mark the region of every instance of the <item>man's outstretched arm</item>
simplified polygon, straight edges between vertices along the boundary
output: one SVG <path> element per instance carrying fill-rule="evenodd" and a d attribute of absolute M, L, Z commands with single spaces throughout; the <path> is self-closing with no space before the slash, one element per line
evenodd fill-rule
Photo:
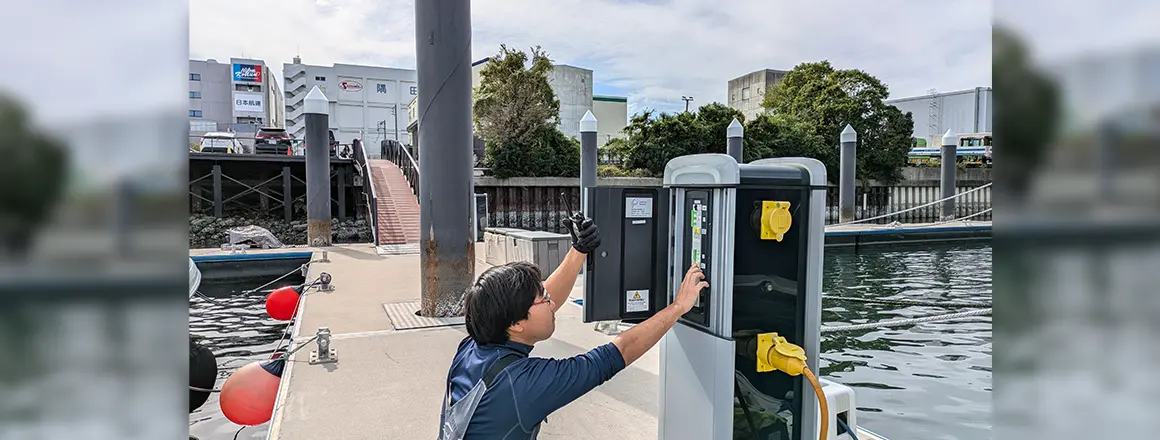
<path fill-rule="evenodd" d="M 577 214 L 563 221 L 571 236 L 572 246 L 560 266 L 552 273 L 544 283 L 545 290 L 552 300 L 552 312 L 558 311 L 568 299 L 570 293 L 575 284 L 578 275 L 586 259 L 587 255 L 599 247 L 601 240 L 599 229 L 591 219 L 578 212 Z"/>
<path fill-rule="evenodd" d="M 523 428 L 528 429 L 552 412 L 568 404 L 613 377 L 655 345 L 667 330 L 673 326 L 680 316 L 690 310 L 700 290 L 708 286 L 700 269 L 694 266 L 688 271 L 674 302 L 647 320 L 622 333 L 611 342 L 597 347 L 584 354 L 565 359 L 529 358 L 521 367 L 519 373 L 508 376 L 517 399 L 517 411 Z"/>
<path fill-rule="evenodd" d="M 558 311 L 561 306 L 567 301 L 578 277 L 579 272 L 586 260 L 586 254 L 579 252 L 574 248 L 570 248 L 564 259 L 555 271 L 543 283 L 546 292 L 550 297 L 552 301 L 551 306 L 554 312 Z"/>
<path fill-rule="evenodd" d="M 680 317 L 691 309 L 701 289 L 708 287 L 708 283 L 703 280 L 704 276 L 702 270 L 696 266 L 692 266 L 687 272 L 674 301 L 666 307 L 645 321 L 618 335 L 611 343 L 619 349 L 626 367 L 639 358 L 656 344 L 667 331 L 673 327 Z"/>

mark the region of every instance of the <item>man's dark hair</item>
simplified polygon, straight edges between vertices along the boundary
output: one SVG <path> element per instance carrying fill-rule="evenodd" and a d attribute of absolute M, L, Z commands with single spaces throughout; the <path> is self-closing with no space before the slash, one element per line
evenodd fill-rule
<path fill-rule="evenodd" d="M 494 344 L 502 344 L 508 340 L 507 330 L 509 326 L 528 317 L 529 308 L 543 292 L 541 280 L 542 273 L 538 267 L 528 262 L 514 262 L 487 269 L 465 293 L 465 323 L 469 334 L 479 345 Z"/>

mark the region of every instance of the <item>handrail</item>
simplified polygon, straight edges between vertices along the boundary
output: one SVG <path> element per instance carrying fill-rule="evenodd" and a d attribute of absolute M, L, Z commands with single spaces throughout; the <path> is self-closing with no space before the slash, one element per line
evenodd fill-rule
<path fill-rule="evenodd" d="M 903 210 L 889 213 L 874 217 L 829 225 L 827 226 L 839 226 L 871 221 L 882 219 L 904 213 L 913 211 L 930 206 L 986 188 L 990 187 L 993 183 L 993 182 L 959 193 L 934 201 Z"/>
<path fill-rule="evenodd" d="M 389 160 L 397 165 L 411 187 L 413 193 L 417 198 L 419 194 L 419 168 L 416 160 L 410 154 L 402 144 L 396 141 L 384 140 L 383 143 L 391 143 L 393 151 L 387 152 L 385 159 Z"/>
<path fill-rule="evenodd" d="M 415 169 L 415 173 L 418 174 L 419 172 L 419 168 L 416 160 L 411 156 L 409 152 L 400 142 L 397 146 L 403 153 L 407 158 L 411 166 Z"/>
<path fill-rule="evenodd" d="M 372 172 L 366 152 L 365 146 L 360 140 L 357 144 L 356 163 L 361 159 L 361 168 L 365 170 L 364 187 L 370 186 L 370 198 L 367 197 L 367 191 L 363 191 L 364 200 L 366 201 L 372 223 L 372 228 L 373 238 L 375 246 L 379 246 L 379 226 L 378 221 L 377 198 Z"/>

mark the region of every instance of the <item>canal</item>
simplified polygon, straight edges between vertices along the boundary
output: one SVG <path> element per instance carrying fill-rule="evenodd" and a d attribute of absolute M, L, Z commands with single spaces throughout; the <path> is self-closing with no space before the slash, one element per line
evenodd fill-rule
<path fill-rule="evenodd" d="M 987 316 L 957 321 L 928 323 L 915 326 L 831 333 L 822 340 L 821 374 L 855 389 L 861 425 L 893 439 L 928 439 L 973 440 L 991 438 L 991 319 Z M 955 301 L 992 302 L 991 248 L 988 243 L 869 248 L 858 252 L 826 250 L 824 292 L 830 296 L 875 299 L 897 299 L 937 302 Z M 267 318 L 261 294 L 237 296 L 238 292 L 265 284 L 265 279 L 246 279 L 224 284 L 205 285 L 200 290 L 212 300 L 195 297 L 190 305 L 190 332 L 214 349 L 222 366 L 219 376 L 219 388 L 231 371 L 255 358 L 268 358 L 279 347 L 286 324 Z M 961 311 L 943 307 L 887 304 L 828 299 L 823 302 L 823 322 L 828 326 L 864 323 Z M 263 439 L 267 426 L 240 428 L 221 416 L 215 395 L 190 416 L 190 433 L 204 440 Z M 302 279 L 286 279 L 286 283 L 302 283 Z"/>

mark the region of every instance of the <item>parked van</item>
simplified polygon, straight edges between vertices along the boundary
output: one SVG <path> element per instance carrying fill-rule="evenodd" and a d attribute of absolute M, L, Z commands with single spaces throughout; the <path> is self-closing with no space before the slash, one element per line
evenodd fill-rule
<path fill-rule="evenodd" d="M 224 132 L 212 132 L 204 134 L 201 141 L 200 152 L 205 153 L 232 154 L 245 154 L 245 147 L 236 138 L 234 133 Z"/>

